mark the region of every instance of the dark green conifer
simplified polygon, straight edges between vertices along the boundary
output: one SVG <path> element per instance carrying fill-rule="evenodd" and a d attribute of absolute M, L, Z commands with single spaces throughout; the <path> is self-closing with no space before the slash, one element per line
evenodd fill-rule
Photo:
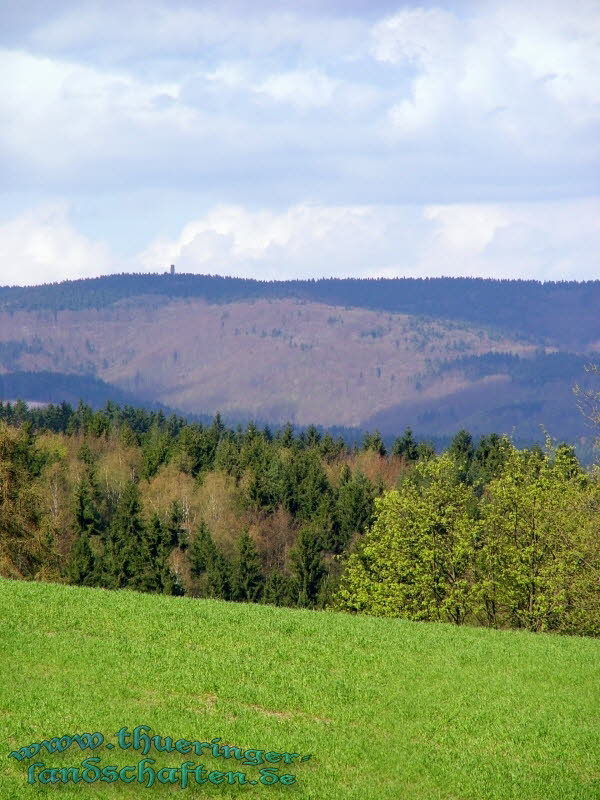
<path fill-rule="evenodd" d="M 314 608 L 316 604 L 322 579 L 325 573 L 325 569 L 321 555 L 322 543 L 320 531 L 312 525 L 307 525 L 300 529 L 296 545 L 291 554 L 291 562 L 293 573 L 295 579 L 296 599 L 297 604 L 302 607 Z"/>
<path fill-rule="evenodd" d="M 105 514 L 104 503 L 95 476 L 95 461 L 89 448 L 81 447 L 79 457 L 86 465 L 84 473 L 77 485 L 73 502 L 73 510 L 75 533 L 75 540 L 67 569 L 67 577 L 76 584 L 90 586 L 102 583 L 102 572 L 103 568 L 102 545 L 94 546 L 92 542 L 99 542 L 105 531 Z"/>
<path fill-rule="evenodd" d="M 278 606 L 288 606 L 293 604 L 292 596 L 293 592 L 292 582 L 289 577 L 284 574 L 278 569 L 274 569 L 266 578 L 262 599 L 263 604 Z"/>
<path fill-rule="evenodd" d="M 126 486 L 119 501 L 109 527 L 104 559 L 104 580 L 108 588 L 139 588 L 140 584 L 146 582 L 146 578 L 142 578 L 148 567 L 150 557 L 145 528 L 142 521 L 139 489 L 136 484 L 130 481 Z"/>
<path fill-rule="evenodd" d="M 407 427 L 404 432 L 403 436 L 396 439 L 393 446 L 392 451 L 393 456 L 401 457 L 410 462 L 418 460 L 418 446 L 413 436 L 412 428 Z"/>
<path fill-rule="evenodd" d="M 174 594 L 175 582 L 175 576 L 169 564 L 169 557 L 172 551 L 170 533 L 161 521 L 157 514 L 153 514 L 146 530 L 146 544 L 149 561 L 148 567 L 145 571 L 145 579 L 146 587 L 142 590 L 166 594 Z"/>
<path fill-rule="evenodd" d="M 188 536 L 187 532 L 183 526 L 184 514 L 183 506 L 179 500 L 173 500 L 170 506 L 167 526 L 168 540 L 170 547 L 178 547 L 184 550 L 188 547 Z"/>
<path fill-rule="evenodd" d="M 90 586 L 95 584 L 96 563 L 96 559 L 91 547 L 88 534 L 85 531 L 79 534 L 71 551 L 67 573 L 69 580 L 76 585 Z"/>
<path fill-rule="evenodd" d="M 375 488 L 362 472 L 356 471 L 350 480 L 346 480 L 339 486 L 335 507 L 335 516 L 337 536 L 336 545 L 333 549 L 339 552 L 348 542 L 354 533 L 364 533 L 371 523 L 374 507 Z"/>
<path fill-rule="evenodd" d="M 386 456 L 387 451 L 380 433 L 377 429 L 371 434 L 367 432 L 364 437 L 362 450 L 367 451 L 372 451 L 381 456 Z"/>
<path fill-rule="evenodd" d="M 233 583 L 234 599 L 247 602 L 256 602 L 260 599 L 264 586 L 264 577 L 259 555 L 256 546 L 247 529 L 242 532 L 237 544 L 237 555 L 234 568 L 234 579 Z"/>
<path fill-rule="evenodd" d="M 294 443 L 294 428 L 288 421 L 281 430 L 280 439 L 282 447 L 287 448 L 291 448 Z"/>
<path fill-rule="evenodd" d="M 198 580 L 198 590 L 201 596 L 222 599 L 231 599 L 231 577 L 228 563 L 216 545 L 205 522 L 201 520 L 196 534 L 189 548 L 189 553 L 191 572 Z"/>

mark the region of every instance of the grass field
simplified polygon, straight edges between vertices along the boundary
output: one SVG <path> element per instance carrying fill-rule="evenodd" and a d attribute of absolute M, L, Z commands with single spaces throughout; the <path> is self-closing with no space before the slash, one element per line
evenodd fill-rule
<path fill-rule="evenodd" d="M 600 799 L 600 642 L 595 640 L 354 617 L 347 615 L 0 580 L 0 687 L 0 800 L 46 796 L 59 798 L 282 797 L 322 800 L 337 798 L 429 800 Z M 221 736 L 221 744 L 298 755 L 293 761 L 244 766 L 237 759 L 214 758 L 206 748 L 202 756 L 149 752 L 155 770 L 189 761 L 213 771 L 243 771 L 247 780 L 258 780 L 259 769 L 272 768 L 297 777 L 293 785 L 234 784 L 174 785 L 105 782 L 46 785 L 27 783 L 28 766 L 39 761 L 53 767 L 77 766 L 88 757 L 101 758 L 101 765 L 136 766 L 144 754 L 116 747 L 115 731 L 147 724 L 153 734 L 203 743 Z M 33 742 L 82 732 L 101 732 L 107 742 L 92 752 L 73 743 L 64 753 L 50 754 L 44 749 L 27 761 L 8 757 L 10 752 Z"/>

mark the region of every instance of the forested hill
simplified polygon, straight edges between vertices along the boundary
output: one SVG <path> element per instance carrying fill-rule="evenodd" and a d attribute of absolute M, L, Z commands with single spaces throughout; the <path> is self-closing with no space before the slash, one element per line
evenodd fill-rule
<path fill-rule="evenodd" d="M 128 298 L 153 295 L 159 298 L 202 298 L 211 303 L 228 303 L 261 298 L 270 299 L 295 298 L 337 306 L 347 306 L 463 321 L 500 329 L 529 338 L 540 344 L 587 352 L 600 338 L 600 321 L 597 312 L 600 302 L 600 281 L 576 282 L 549 282 L 481 279 L 473 278 L 322 279 L 318 280 L 267 281 L 206 275 L 180 274 L 122 274 L 29 287 L 0 287 L 0 311 L 71 310 L 101 309 Z"/>
<path fill-rule="evenodd" d="M 393 438 L 408 425 L 424 438 L 453 436 L 461 427 L 479 435 L 491 432 L 507 433 L 523 440 L 540 440 L 542 428 L 558 439 L 580 443 L 591 434 L 575 403 L 573 384 L 596 389 L 596 379 L 585 367 L 597 362 L 600 349 L 600 283 L 549 283 L 471 279 L 334 279 L 263 282 L 255 280 L 196 275 L 123 274 L 33 287 L 0 287 L 0 399 L 77 404 L 80 398 L 97 407 L 109 400 L 167 408 L 194 415 L 222 413 L 230 420 L 261 420 L 272 425 L 292 424 L 374 430 Z"/>

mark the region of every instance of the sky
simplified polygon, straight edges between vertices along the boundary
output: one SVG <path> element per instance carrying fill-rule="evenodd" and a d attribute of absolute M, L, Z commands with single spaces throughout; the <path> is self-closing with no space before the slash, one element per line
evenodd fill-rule
<path fill-rule="evenodd" d="M 409 3 L 386 0 L 207 1 L 143 0 L 0 0 L 0 285 L 27 285 L 120 272 L 164 272 L 174 263 L 177 271 L 261 278 L 471 276 L 549 280 L 587 280 L 600 278 L 600 0 L 479 0 L 475 2 Z"/>

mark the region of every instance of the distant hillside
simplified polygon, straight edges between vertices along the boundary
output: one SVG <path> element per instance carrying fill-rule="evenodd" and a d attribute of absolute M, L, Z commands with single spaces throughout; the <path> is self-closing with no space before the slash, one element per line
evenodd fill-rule
<path fill-rule="evenodd" d="M 0 398 L 32 400 L 37 403 L 58 403 L 65 402 L 76 405 L 80 399 L 92 403 L 94 407 L 101 406 L 108 401 L 123 404 L 133 404 L 137 401 L 135 397 L 93 376 L 61 373 L 47 371 L 33 372 L 16 372 L 0 374 Z"/>
<path fill-rule="evenodd" d="M 558 352 L 551 353 L 538 352 L 528 357 L 505 353 L 488 353 L 481 355 L 465 356 L 433 364 L 429 362 L 424 373 L 415 378 L 423 388 L 423 395 L 412 405 L 401 404 L 373 415 L 363 422 L 367 428 L 378 427 L 384 434 L 392 431 L 400 414 L 410 416 L 416 429 L 437 435 L 450 435 L 460 427 L 479 432 L 494 430 L 510 433 L 514 431 L 525 440 L 536 440 L 542 436 L 542 428 L 569 441 L 575 441 L 581 437 L 591 435 L 591 429 L 577 411 L 572 388 L 575 382 L 588 387 L 591 383 L 585 369 L 595 356 Z M 448 391 L 442 404 L 437 398 L 426 398 L 426 387 L 437 385 L 444 377 L 464 380 L 458 389 Z"/>
<path fill-rule="evenodd" d="M 121 274 L 29 287 L 0 287 L 0 309 L 10 311 L 101 309 L 124 299 L 146 295 L 162 298 L 202 298 L 211 303 L 225 303 L 262 298 L 270 299 L 297 298 L 337 306 L 348 306 L 459 320 L 503 329 L 513 335 L 525 335 L 541 343 L 582 351 L 600 348 L 600 321 L 597 312 L 600 301 L 600 281 L 576 282 L 549 282 L 468 278 L 326 279 L 314 280 L 266 281 L 206 275 L 180 274 Z"/>
<path fill-rule="evenodd" d="M 462 279 L 333 280 L 269 282 L 196 275 L 119 275 L 36 287 L 0 288 L 0 396 L 12 399 L 22 374 L 42 373 L 48 399 L 76 401 L 77 381 L 98 381 L 96 393 L 121 402 L 156 403 L 188 413 L 210 415 L 219 410 L 230 419 L 259 419 L 265 422 L 381 429 L 387 436 L 399 433 L 408 425 L 424 436 L 451 436 L 462 426 L 476 434 L 494 431 L 512 433 L 522 439 L 540 438 L 542 425 L 558 438 L 577 440 L 591 435 L 572 398 L 572 384 L 586 382 L 585 365 L 593 361 L 600 346 L 600 282 L 556 283 Z M 81 383 L 82 396 L 90 402 L 90 385 Z M 75 382 L 68 388 L 65 375 Z"/>

